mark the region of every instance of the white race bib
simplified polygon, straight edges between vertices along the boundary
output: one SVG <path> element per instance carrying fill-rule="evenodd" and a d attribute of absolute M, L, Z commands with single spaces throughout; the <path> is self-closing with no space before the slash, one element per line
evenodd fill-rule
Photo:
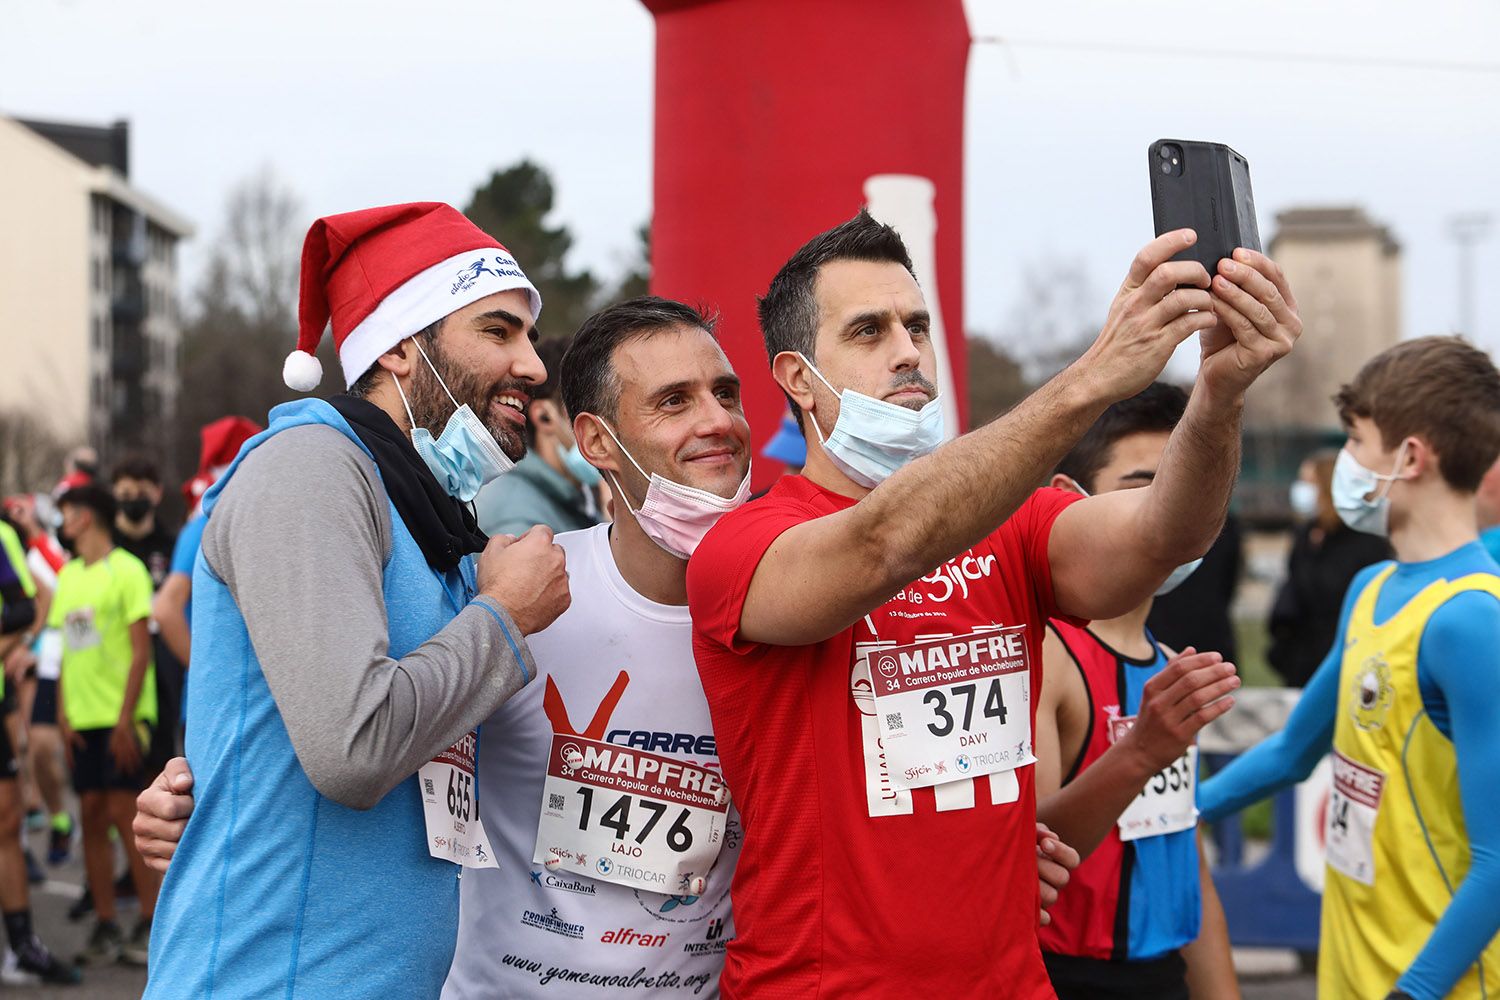
<path fill-rule="evenodd" d="M 64 616 L 63 631 L 66 649 L 71 652 L 77 652 L 99 646 L 102 640 L 95 623 L 95 614 L 92 607 L 84 607 L 69 612 Z"/>
<path fill-rule="evenodd" d="M 562 870 L 667 895 L 703 895 L 707 877 L 724 843 L 729 799 L 727 789 L 716 771 L 626 746 L 557 733 L 552 740 L 533 861 L 552 871 Z"/>
<path fill-rule="evenodd" d="M 1329 800 L 1325 829 L 1326 855 L 1329 866 L 1346 876 L 1366 885 L 1373 885 L 1375 876 L 1374 855 L 1374 833 L 1385 777 L 1383 773 L 1351 760 L 1335 750 L 1332 756 L 1333 770 L 1333 785 Z"/>
<path fill-rule="evenodd" d="M 1145 787 L 1121 815 L 1117 822 L 1120 839 L 1125 842 L 1193 829 L 1197 825 L 1196 782 L 1198 763 L 1198 747 L 1190 746 L 1182 755 L 1147 781 Z M 1114 743 L 1134 726 L 1136 715 L 1111 719 L 1110 744 Z"/>
<path fill-rule="evenodd" d="M 927 640 L 876 650 L 868 655 L 876 720 L 889 765 L 892 785 L 899 789 L 933 786 L 1015 769 L 1033 762 L 1029 696 L 1029 663 L 1024 626 L 980 628 L 965 636 Z"/>
<path fill-rule="evenodd" d="M 497 868 L 490 845 L 479 816 L 475 778 L 475 760 L 477 749 L 477 734 L 471 731 L 454 745 L 420 768 L 418 778 L 422 796 L 429 851 L 432 856 L 472 868 Z"/>

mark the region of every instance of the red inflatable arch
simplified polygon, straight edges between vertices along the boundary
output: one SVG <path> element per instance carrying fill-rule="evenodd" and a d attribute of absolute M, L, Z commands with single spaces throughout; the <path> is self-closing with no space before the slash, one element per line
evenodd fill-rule
<path fill-rule="evenodd" d="M 724 348 L 745 383 L 745 399 L 756 451 L 755 488 L 767 487 L 781 469 L 759 453 L 779 425 L 786 403 L 772 380 L 755 316 L 755 300 L 787 257 L 810 236 L 853 215 L 863 203 L 905 236 L 936 323 L 941 322 L 940 378 L 951 431 L 964 427 L 966 416 L 962 265 L 964 86 L 970 38 L 961 0 L 643 0 L 656 21 L 655 164 L 652 234 L 653 293 L 718 307 Z"/>

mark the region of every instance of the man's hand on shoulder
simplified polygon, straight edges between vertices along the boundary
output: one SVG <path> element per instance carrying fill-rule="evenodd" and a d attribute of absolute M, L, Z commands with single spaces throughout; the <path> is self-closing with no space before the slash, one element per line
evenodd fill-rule
<path fill-rule="evenodd" d="M 137 797 L 137 814 L 132 824 L 136 846 L 148 866 L 159 872 L 166 871 L 194 807 L 192 773 L 185 758 L 178 757 L 172 759 L 147 789 Z"/>
<path fill-rule="evenodd" d="M 546 628 L 569 607 L 571 600 L 564 550 L 553 541 L 553 534 L 549 528 L 539 525 L 533 527 L 518 539 L 509 535 L 493 536 L 479 558 L 476 573 L 479 594 L 496 600 L 510 615 L 524 635 L 532 635 Z"/>

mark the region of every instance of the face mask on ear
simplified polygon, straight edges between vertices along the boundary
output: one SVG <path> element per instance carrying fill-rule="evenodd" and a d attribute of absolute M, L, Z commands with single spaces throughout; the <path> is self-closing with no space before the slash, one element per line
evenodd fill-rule
<path fill-rule="evenodd" d="M 445 491 L 462 502 L 472 502 L 483 486 L 514 468 L 514 463 L 501 449 L 493 436 L 467 404 L 459 405 L 419 344 L 412 341 L 455 407 L 441 434 L 435 440 L 428 428 L 417 426 L 397 376 L 395 383 L 412 426 L 411 437 L 414 448 Z"/>
<path fill-rule="evenodd" d="M 1178 588 L 1204 562 L 1202 557 L 1176 567 L 1153 593 L 1153 597 L 1163 596 Z M 1085 497 L 1091 497 L 1090 492 L 1081 486 L 1076 479 L 1069 477 L 1072 481 L 1075 489 Z"/>
<path fill-rule="evenodd" d="M 561 459 L 566 470 L 573 479 L 585 487 L 595 487 L 602 481 L 602 474 L 584 458 L 576 443 L 561 451 Z"/>
<path fill-rule="evenodd" d="M 654 473 L 647 475 L 606 422 L 601 420 L 602 425 L 649 484 L 644 500 L 638 509 L 631 509 L 628 498 L 615 477 L 611 476 L 617 495 L 634 516 L 646 535 L 662 549 L 681 559 L 689 558 L 708 531 L 720 517 L 746 503 L 750 492 L 750 473 L 749 468 L 734 497 L 725 498 L 711 492 L 680 484 Z"/>
<path fill-rule="evenodd" d="M 798 356 L 830 391 L 839 395 L 840 412 L 830 433 L 825 437 L 815 417 L 807 415 L 832 463 L 852 481 L 867 488 L 874 488 L 910 461 L 934 451 L 943 441 L 943 419 L 940 399 L 935 397 L 919 410 L 913 410 L 848 389 L 836 390 L 809 360 L 799 352 Z"/>
<path fill-rule="evenodd" d="M 1332 500 L 1339 517 L 1347 527 L 1353 530 L 1385 537 L 1389 532 L 1389 485 L 1382 491 L 1381 484 L 1394 482 L 1404 478 L 1398 471 L 1403 465 L 1407 446 L 1403 440 L 1390 474 L 1378 474 L 1359 463 L 1347 448 L 1341 449 L 1336 460 L 1332 478 Z M 1367 499 L 1373 493 L 1379 494 L 1372 499 Z"/>

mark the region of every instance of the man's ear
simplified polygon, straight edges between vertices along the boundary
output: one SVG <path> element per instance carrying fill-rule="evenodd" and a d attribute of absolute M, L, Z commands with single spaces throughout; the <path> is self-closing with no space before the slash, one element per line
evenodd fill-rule
<path fill-rule="evenodd" d="M 772 374 L 777 383 L 805 414 L 814 410 L 813 383 L 816 379 L 809 366 L 797 352 L 780 352 L 772 362 Z"/>
<path fill-rule="evenodd" d="M 601 470 L 619 472 L 619 464 L 614 454 L 616 445 L 598 418 L 584 412 L 573 419 L 573 431 L 576 443 L 580 453 L 590 464 Z"/>
<path fill-rule="evenodd" d="M 554 420 L 552 409 L 552 401 L 548 399 L 537 399 L 529 402 L 526 413 L 528 419 L 534 428 L 551 427 Z"/>
<path fill-rule="evenodd" d="M 1068 476 L 1060 473 L 1054 473 L 1050 479 L 1048 485 L 1053 488 L 1059 489 L 1075 493 L 1080 493 L 1078 485 L 1075 480 Z"/>
<path fill-rule="evenodd" d="M 420 358 L 415 348 L 412 338 L 407 337 L 376 359 L 376 364 L 400 378 L 410 377 L 415 364 Z"/>

